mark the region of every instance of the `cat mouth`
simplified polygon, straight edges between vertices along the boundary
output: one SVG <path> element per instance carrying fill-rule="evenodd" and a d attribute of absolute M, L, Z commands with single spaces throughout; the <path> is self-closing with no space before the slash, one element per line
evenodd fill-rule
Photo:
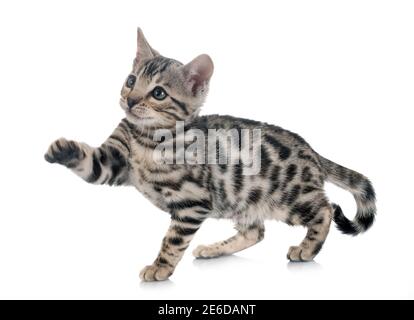
<path fill-rule="evenodd" d="M 125 99 L 121 98 L 120 103 L 122 108 L 123 108 L 127 115 L 135 120 L 153 120 L 153 117 L 142 115 L 139 114 L 140 113 L 145 113 L 146 110 L 145 109 L 141 107 L 135 108 L 135 110 L 133 111 L 138 111 L 138 114 L 136 112 L 135 113 L 127 106 L 126 101 Z"/>
<path fill-rule="evenodd" d="M 127 115 L 128 115 L 134 118 L 134 119 L 141 120 L 149 120 L 154 118 L 147 116 L 143 116 L 137 115 L 133 113 L 129 110 L 127 110 Z"/>

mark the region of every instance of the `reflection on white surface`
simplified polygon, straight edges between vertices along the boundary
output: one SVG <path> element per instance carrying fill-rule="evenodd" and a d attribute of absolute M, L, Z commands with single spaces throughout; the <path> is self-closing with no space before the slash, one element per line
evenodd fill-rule
<path fill-rule="evenodd" d="M 314 261 L 311 261 L 307 262 L 288 262 L 287 265 L 287 269 L 292 272 L 298 272 L 317 271 L 322 271 L 323 269 L 323 267 L 321 265 Z"/>
<path fill-rule="evenodd" d="M 150 289 L 156 290 L 160 290 L 169 288 L 173 288 L 175 285 L 175 283 L 169 279 L 168 280 L 162 281 L 158 281 L 148 282 L 140 281 L 139 285 L 140 289 L 147 290 L 152 290 Z"/>
<path fill-rule="evenodd" d="M 201 269 L 211 269 L 215 267 L 235 266 L 236 265 L 245 264 L 251 262 L 252 262 L 252 260 L 242 257 L 235 255 L 226 255 L 228 256 L 223 256 L 214 258 L 200 259 L 201 258 L 195 259 L 193 261 L 193 265 Z"/>

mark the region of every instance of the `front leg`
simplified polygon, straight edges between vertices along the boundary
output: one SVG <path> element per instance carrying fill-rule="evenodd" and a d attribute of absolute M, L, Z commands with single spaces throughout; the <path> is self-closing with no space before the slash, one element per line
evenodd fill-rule
<path fill-rule="evenodd" d="M 203 221 L 210 215 L 208 210 L 210 206 L 208 201 L 198 201 L 192 200 L 188 201 L 184 200 L 176 203 L 181 207 L 180 210 L 173 210 L 171 223 L 166 235 L 163 239 L 161 249 L 153 264 L 145 267 L 140 274 L 140 278 L 144 281 L 155 281 L 166 280 L 171 276 L 182 257 L 190 242 L 201 225 Z"/>
<path fill-rule="evenodd" d="M 106 183 L 112 185 L 118 185 L 126 183 L 128 176 L 127 149 L 120 146 L 112 142 L 111 138 L 98 148 L 94 148 L 86 144 L 68 140 L 61 138 L 52 143 L 45 155 L 45 159 L 51 163 L 57 163 L 65 166 L 89 183 L 102 184 Z"/>

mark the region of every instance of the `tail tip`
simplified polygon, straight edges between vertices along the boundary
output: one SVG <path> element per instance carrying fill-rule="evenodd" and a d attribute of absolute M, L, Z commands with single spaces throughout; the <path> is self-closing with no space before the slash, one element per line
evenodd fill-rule
<path fill-rule="evenodd" d="M 344 214 L 340 206 L 336 204 L 331 204 L 334 210 L 334 214 L 333 219 L 337 226 L 337 227 L 342 233 L 354 236 L 362 232 L 366 231 L 373 225 L 375 218 L 375 208 L 364 212 L 364 214 L 357 214 L 356 220 L 354 221 L 349 220 Z"/>
<path fill-rule="evenodd" d="M 342 233 L 350 235 L 354 235 L 358 234 L 358 231 L 354 223 L 347 218 L 345 216 L 340 206 L 336 204 L 332 204 L 334 211 L 333 221 L 337 224 L 337 227 Z"/>

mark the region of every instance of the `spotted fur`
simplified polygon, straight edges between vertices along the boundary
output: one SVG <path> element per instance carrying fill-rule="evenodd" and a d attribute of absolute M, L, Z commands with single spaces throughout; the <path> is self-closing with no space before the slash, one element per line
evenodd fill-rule
<path fill-rule="evenodd" d="M 146 281 L 165 280 L 172 274 L 197 231 L 207 218 L 226 218 L 234 221 L 237 234 L 229 239 L 205 246 L 198 246 L 192 253 L 198 258 L 210 258 L 234 253 L 256 244 L 264 238 L 264 221 L 269 218 L 283 221 L 290 225 L 304 225 L 308 230 L 305 239 L 297 246 L 292 246 L 288 251 L 288 259 L 295 261 L 310 261 L 320 251 L 328 233 L 331 220 L 335 221 L 344 233 L 355 235 L 368 229 L 373 223 L 375 212 L 375 192 L 369 180 L 362 175 L 324 158 L 314 151 L 304 139 L 294 133 L 266 123 L 220 115 L 197 116 L 207 94 L 209 81 L 213 71 L 211 59 L 203 54 L 186 65 L 162 56 L 151 48 L 139 29 L 137 55 L 131 72 L 121 91 L 121 107 L 126 111 L 126 117 L 100 147 L 95 148 L 83 143 L 62 139 L 55 141 L 49 148 L 45 156 L 47 161 L 64 165 L 89 183 L 133 186 L 146 196 L 154 205 L 170 214 L 171 224 L 162 242 L 161 249 L 154 263 L 142 269 L 141 278 Z M 206 133 L 210 129 L 261 129 L 261 166 L 259 174 L 247 176 L 243 162 L 236 164 L 159 164 L 154 161 L 153 154 L 156 147 L 166 140 L 156 141 L 154 134 L 156 129 L 174 129 L 177 120 L 185 121 L 184 132 L 196 129 Z M 329 181 L 352 192 L 359 208 L 354 220 L 348 220 L 337 205 L 331 204 L 324 191 L 324 181 Z M 160 102 L 150 94 L 156 86 L 162 87 L 168 96 Z M 178 136 L 174 131 L 170 142 L 178 142 Z"/>

